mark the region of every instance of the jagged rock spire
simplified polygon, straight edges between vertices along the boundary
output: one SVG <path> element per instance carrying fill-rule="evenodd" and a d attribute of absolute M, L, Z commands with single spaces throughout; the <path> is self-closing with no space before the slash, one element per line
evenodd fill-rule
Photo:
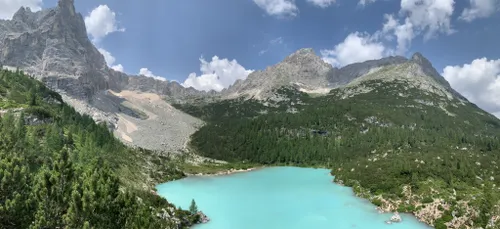
<path fill-rule="evenodd" d="M 428 66 L 430 66 L 428 65 L 432 66 L 431 62 L 426 58 L 419 52 L 417 52 L 412 55 L 411 60 L 417 63 Z"/>
<path fill-rule="evenodd" d="M 20 7 L 18 11 L 14 14 L 12 19 L 16 21 L 24 21 L 27 17 L 28 19 L 29 15 L 33 13 L 30 7 L 22 7 L 24 6 Z"/>
<path fill-rule="evenodd" d="M 431 76 L 448 89 L 456 96 L 463 100 L 467 99 L 461 95 L 461 94 L 457 92 L 452 88 L 447 80 L 442 76 L 440 74 L 434 67 L 430 61 L 426 58 L 419 52 L 417 52 L 412 55 L 411 60 L 411 61 L 420 65 L 424 73 Z"/>
<path fill-rule="evenodd" d="M 59 0 L 58 2 L 58 6 L 60 7 L 64 7 L 73 6 L 74 8 L 74 0 Z"/>
<path fill-rule="evenodd" d="M 439 82 L 448 88 L 452 88 L 451 87 L 447 81 L 441 76 L 433 66 L 432 63 L 419 52 L 415 52 L 412 56 L 410 60 L 411 61 L 420 65 L 424 73 L 433 77 Z"/>
<path fill-rule="evenodd" d="M 58 9 L 64 12 L 68 11 L 71 16 L 74 16 L 76 12 L 75 10 L 74 1 L 75 0 L 59 0 L 58 3 Z"/>

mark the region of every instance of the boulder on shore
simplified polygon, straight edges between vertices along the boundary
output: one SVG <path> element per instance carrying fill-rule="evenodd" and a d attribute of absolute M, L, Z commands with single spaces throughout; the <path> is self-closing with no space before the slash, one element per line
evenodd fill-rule
<path fill-rule="evenodd" d="M 199 217 L 199 223 L 208 223 L 210 221 L 209 217 L 205 215 L 202 211 L 198 211 L 197 214 Z"/>
<path fill-rule="evenodd" d="M 393 222 L 401 222 L 402 220 L 402 219 L 398 212 L 395 212 L 393 216 L 392 216 L 390 220 Z"/>

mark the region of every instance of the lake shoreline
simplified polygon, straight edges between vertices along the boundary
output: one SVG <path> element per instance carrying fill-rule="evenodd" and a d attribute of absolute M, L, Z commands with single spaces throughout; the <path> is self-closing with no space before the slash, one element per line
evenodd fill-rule
<path fill-rule="evenodd" d="M 207 173 L 185 174 L 189 177 L 211 177 L 232 175 L 242 173 L 250 172 L 266 168 L 279 167 L 279 165 L 275 166 L 265 166 L 253 167 L 246 169 L 231 169 L 223 170 L 213 173 Z M 396 215 L 400 214 L 395 206 L 391 204 L 386 204 L 383 206 L 378 206 L 372 202 L 372 198 L 366 197 L 366 198 L 361 195 L 355 191 L 353 187 L 347 186 L 340 182 L 333 181 L 335 184 L 350 188 L 352 191 L 354 196 L 361 199 L 366 200 L 375 206 L 375 210 L 381 214 L 386 213 L 390 213 Z M 428 218 L 423 217 L 424 214 L 418 214 L 418 212 L 402 212 L 401 214 L 411 215 L 411 216 L 416 218 L 418 221 L 423 223 L 432 228 L 432 222 L 430 222 Z M 383 203 L 389 203 L 392 201 L 387 199 L 382 198 Z M 319 168 L 309 167 L 295 166 L 301 168 L 308 168 L 317 169 Z M 335 177 L 334 175 L 330 174 L 330 176 Z"/>
<path fill-rule="evenodd" d="M 267 166 L 261 165 L 263 166 L 256 166 L 244 169 L 237 169 L 233 168 L 229 169 L 223 169 L 219 171 L 210 173 L 205 173 L 201 172 L 197 173 L 185 173 L 186 177 L 202 177 L 221 176 L 232 175 L 234 174 L 250 172 L 255 171 L 266 168 L 281 167 L 295 167 L 299 168 L 318 169 L 325 169 L 329 170 L 329 168 L 319 167 L 309 167 L 305 166 L 289 165 L 275 165 Z"/>
<path fill-rule="evenodd" d="M 210 177 L 223 176 L 232 175 L 240 173 L 244 173 L 259 170 L 265 168 L 275 167 L 273 166 L 266 166 L 262 167 L 260 166 L 258 167 L 254 167 L 242 169 L 228 169 L 221 171 L 206 173 L 201 173 L 186 174 L 187 178 L 191 177 L 191 179 L 198 177 Z M 396 222 L 399 222 L 401 218 L 398 216 L 394 221 L 393 219 L 394 215 L 392 216 L 389 215 L 389 217 L 386 216 L 382 217 L 386 219 L 380 223 L 389 224 L 399 224 Z M 356 196 L 354 191 L 350 192 L 352 193 L 353 197 L 359 198 L 360 200 L 364 200 L 370 202 L 371 202 L 369 199 Z M 376 210 L 376 205 L 373 205 L 373 203 L 368 203 L 373 206 L 372 210 L 374 214 L 377 214 Z M 417 222 L 416 217 L 412 215 L 412 216 L 413 220 L 411 221 Z M 193 225 L 192 229 L 193 228 L 198 228 L 198 223 L 197 225 Z M 400 215 L 410 215 L 412 214 L 406 214 L 404 213 Z M 329 177 L 332 177 L 332 174 L 329 174 Z M 317 168 L 308 168 L 311 169 L 319 169 Z M 349 188 L 352 190 L 352 187 L 346 187 Z M 214 216 L 211 217 L 215 217 L 215 214 Z M 381 220 L 380 217 L 379 220 Z M 427 226 L 429 225 L 424 225 Z"/>
<path fill-rule="evenodd" d="M 426 210 L 406 212 L 399 212 L 397 207 L 399 202 L 402 202 L 402 200 L 394 200 L 382 197 L 381 195 L 377 196 L 372 194 L 368 194 L 359 189 L 359 186 L 357 190 L 352 186 L 346 186 L 342 180 L 335 180 L 334 178 L 333 183 L 346 187 L 351 188 L 351 189 L 356 197 L 361 199 L 366 200 L 375 206 L 376 206 L 375 210 L 376 210 L 381 214 L 387 213 L 398 214 L 403 214 L 410 215 L 415 218 L 420 222 L 425 224 L 430 228 L 434 228 L 431 219 L 436 220 L 438 218 L 435 214 L 434 217 L 424 217 L 431 213 L 426 211 Z M 383 203 L 381 205 L 377 205 L 373 200 L 379 200 Z"/>
<path fill-rule="evenodd" d="M 190 174 L 186 174 L 187 177 L 205 177 L 218 176 L 222 176 L 231 175 L 239 173 L 244 173 L 258 170 L 267 167 L 261 166 L 263 167 L 253 167 L 246 169 L 232 169 L 224 170 L 213 173 L 200 173 Z"/>
<path fill-rule="evenodd" d="M 237 169 L 233 168 L 229 169 L 221 169 L 220 171 L 204 173 L 203 172 L 195 173 L 185 173 L 185 177 L 180 178 L 168 181 L 169 182 L 186 178 L 193 177 L 211 177 L 226 176 L 255 171 L 266 168 L 279 167 L 281 165 L 276 165 L 272 166 L 257 166 L 244 169 Z M 375 210 L 380 214 L 387 213 L 398 215 L 400 214 L 397 210 L 397 208 L 391 204 L 387 204 L 393 200 L 386 199 L 379 197 L 384 202 L 384 206 L 377 206 L 372 200 L 374 196 L 367 197 L 355 191 L 354 187 L 349 186 L 345 185 L 342 181 L 339 182 L 334 180 L 332 182 L 338 185 L 346 187 L 351 189 L 355 197 L 365 200 L 369 202 L 375 206 Z M 417 214 L 417 212 L 401 212 L 401 214 L 410 215 L 415 218 L 420 222 L 421 222 L 432 228 L 432 225 L 430 221 L 422 216 L 422 214 Z M 328 169 L 326 168 L 313 167 L 299 166 L 291 166 L 301 168 L 320 169 Z M 155 195 L 160 196 L 154 189 L 152 192 Z M 329 174 L 334 178 L 335 177 L 333 174 Z M 393 223 L 398 223 L 397 221 Z M 391 221 L 390 219 L 387 221 Z"/>

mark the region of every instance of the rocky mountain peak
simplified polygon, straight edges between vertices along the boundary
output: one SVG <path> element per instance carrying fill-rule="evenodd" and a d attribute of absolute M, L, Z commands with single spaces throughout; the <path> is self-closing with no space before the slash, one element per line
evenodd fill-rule
<path fill-rule="evenodd" d="M 21 8 L 17 11 L 12 20 L 6 20 L 0 21 L 0 63 L 6 66 L 18 67 L 38 77 L 55 89 L 62 89 L 79 97 L 87 97 L 95 91 L 106 88 L 105 82 L 107 67 L 104 58 L 90 41 L 87 34 L 83 16 L 75 11 L 74 0 L 60 0 L 56 7 L 35 12 L 27 8 Z"/>
<path fill-rule="evenodd" d="M 26 7 L 22 7 L 14 14 L 13 19 L 13 20 L 20 21 L 24 20 L 27 16 L 28 18 L 27 14 L 31 14 L 32 12 L 30 8 L 28 7 L 24 8 Z"/>
<path fill-rule="evenodd" d="M 447 81 L 440 74 L 434 67 L 430 61 L 426 58 L 419 52 L 417 52 L 412 55 L 410 61 L 419 65 L 424 74 L 428 75 L 432 77 L 445 87 L 449 89 L 451 89 L 451 87 Z"/>
<path fill-rule="evenodd" d="M 65 9 L 73 12 L 74 13 L 75 13 L 74 0 L 59 0 L 58 3 L 58 8 L 61 9 Z"/>
<path fill-rule="evenodd" d="M 328 87 L 328 80 L 332 75 L 334 70 L 331 65 L 323 61 L 321 57 L 317 55 L 312 48 L 303 48 L 289 55 L 281 62 L 267 68 L 263 71 L 256 71 L 250 74 L 246 80 L 236 82 L 230 87 L 221 93 L 229 97 L 242 96 L 255 97 L 253 98 L 264 99 L 272 95 L 272 90 L 284 86 L 298 86 L 302 89 L 307 90 L 311 90 L 322 89 Z"/>
<path fill-rule="evenodd" d="M 428 61 L 420 52 L 416 52 L 412 55 L 411 60 L 417 61 L 421 60 L 425 60 Z"/>
<path fill-rule="evenodd" d="M 429 68 L 433 68 L 431 62 L 426 58 L 419 52 L 417 52 L 413 54 L 410 60 L 424 67 Z"/>
<path fill-rule="evenodd" d="M 316 55 L 313 49 L 311 48 L 303 48 L 301 49 L 300 49 L 293 53 L 288 56 L 289 57 L 299 56 Z"/>
<path fill-rule="evenodd" d="M 120 72 L 116 72 L 108 67 L 103 56 L 89 39 L 83 16 L 75 10 L 74 0 L 59 0 L 55 7 L 34 12 L 26 8 L 19 9 L 12 20 L 0 20 L 0 65 L 18 67 L 31 74 L 36 76 L 52 88 L 63 91 L 73 97 L 84 100 L 91 100 L 91 97 L 100 91 L 110 89 L 117 91 L 124 90 L 134 90 L 157 93 L 175 97 L 181 97 L 201 93 L 191 88 L 185 90 L 182 86 L 142 76 L 130 76 Z"/>
<path fill-rule="evenodd" d="M 291 54 L 285 58 L 283 62 L 289 63 L 292 64 L 306 64 L 312 62 L 323 62 L 320 56 L 316 55 L 316 54 L 312 48 L 303 48 Z"/>
<path fill-rule="evenodd" d="M 58 5 L 56 9 L 59 21 L 61 27 L 65 27 L 68 32 L 76 32 L 79 37 L 85 36 L 86 39 L 88 39 L 84 20 L 82 14 L 75 12 L 74 0 L 59 0 Z"/>

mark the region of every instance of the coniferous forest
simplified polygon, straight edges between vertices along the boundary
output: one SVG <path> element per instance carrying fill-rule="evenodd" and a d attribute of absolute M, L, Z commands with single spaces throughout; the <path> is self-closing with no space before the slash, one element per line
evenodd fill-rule
<path fill-rule="evenodd" d="M 400 204 L 397 210 L 404 212 L 415 212 L 434 199 L 444 198 L 444 206 L 461 206 L 456 202 L 465 201 L 477 211 L 467 213 L 475 224 L 485 227 L 493 214 L 499 214 L 498 208 L 500 177 L 500 125 L 500 120 L 465 101 L 450 99 L 415 89 L 406 89 L 403 82 L 386 83 L 379 81 L 367 81 L 359 87 L 374 88 L 369 92 L 346 97 L 343 89 L 332 90 L 328 95 L 314 97 L 291 88 L 282 88 L 277 91 L 278 99 L 263 101 L 238 99 L 206 104 L 177 104 L 178 108 L 203 119 L 208 123 L 192 136 L 191 147 L 198 153 L 208 157 L 235 162 L 244 161 L 266 165 L 290 165 L 323 167 L 332 169 L 336 182 L 354 187 L 357 193 L 379 204 L 381 199 L 396 200 L 408 200 L 407 204 Z M 449 215 L 456 209 L 449 209 L 442 218 L 433 223 L 436 228 L 446 228 L 444 224 L 450 220 Z M 405 196 L 406 187 L 410 187 L 412 196 Z"/>
<path fill-rule="evenodd" d="M 187 211 L 176 209 L 164 199 L 154 195 L 132 184 L 141 184 L 142 177 L 138 155 L 142 155 L 147 153 L 125 147 L 122 143 L 117 140 L 104 124 L 96 124 L 91 117 L 78 114 L 75 110 L 63 102 L 61 96 L 45 87 L 42 83 L 18 71 L 14 72 L 0 70 L 0 132 L 0 228 L 12 229 L 29 228 L 176 228 L 190 225 L 197 219 Z M 179 220 L 175 222 L 171 219 L 161 219 L 157 214 L 166 213 L 176 215 Z M 165 170 L 164 176 L 180 176 L 178 170 Z"/>

